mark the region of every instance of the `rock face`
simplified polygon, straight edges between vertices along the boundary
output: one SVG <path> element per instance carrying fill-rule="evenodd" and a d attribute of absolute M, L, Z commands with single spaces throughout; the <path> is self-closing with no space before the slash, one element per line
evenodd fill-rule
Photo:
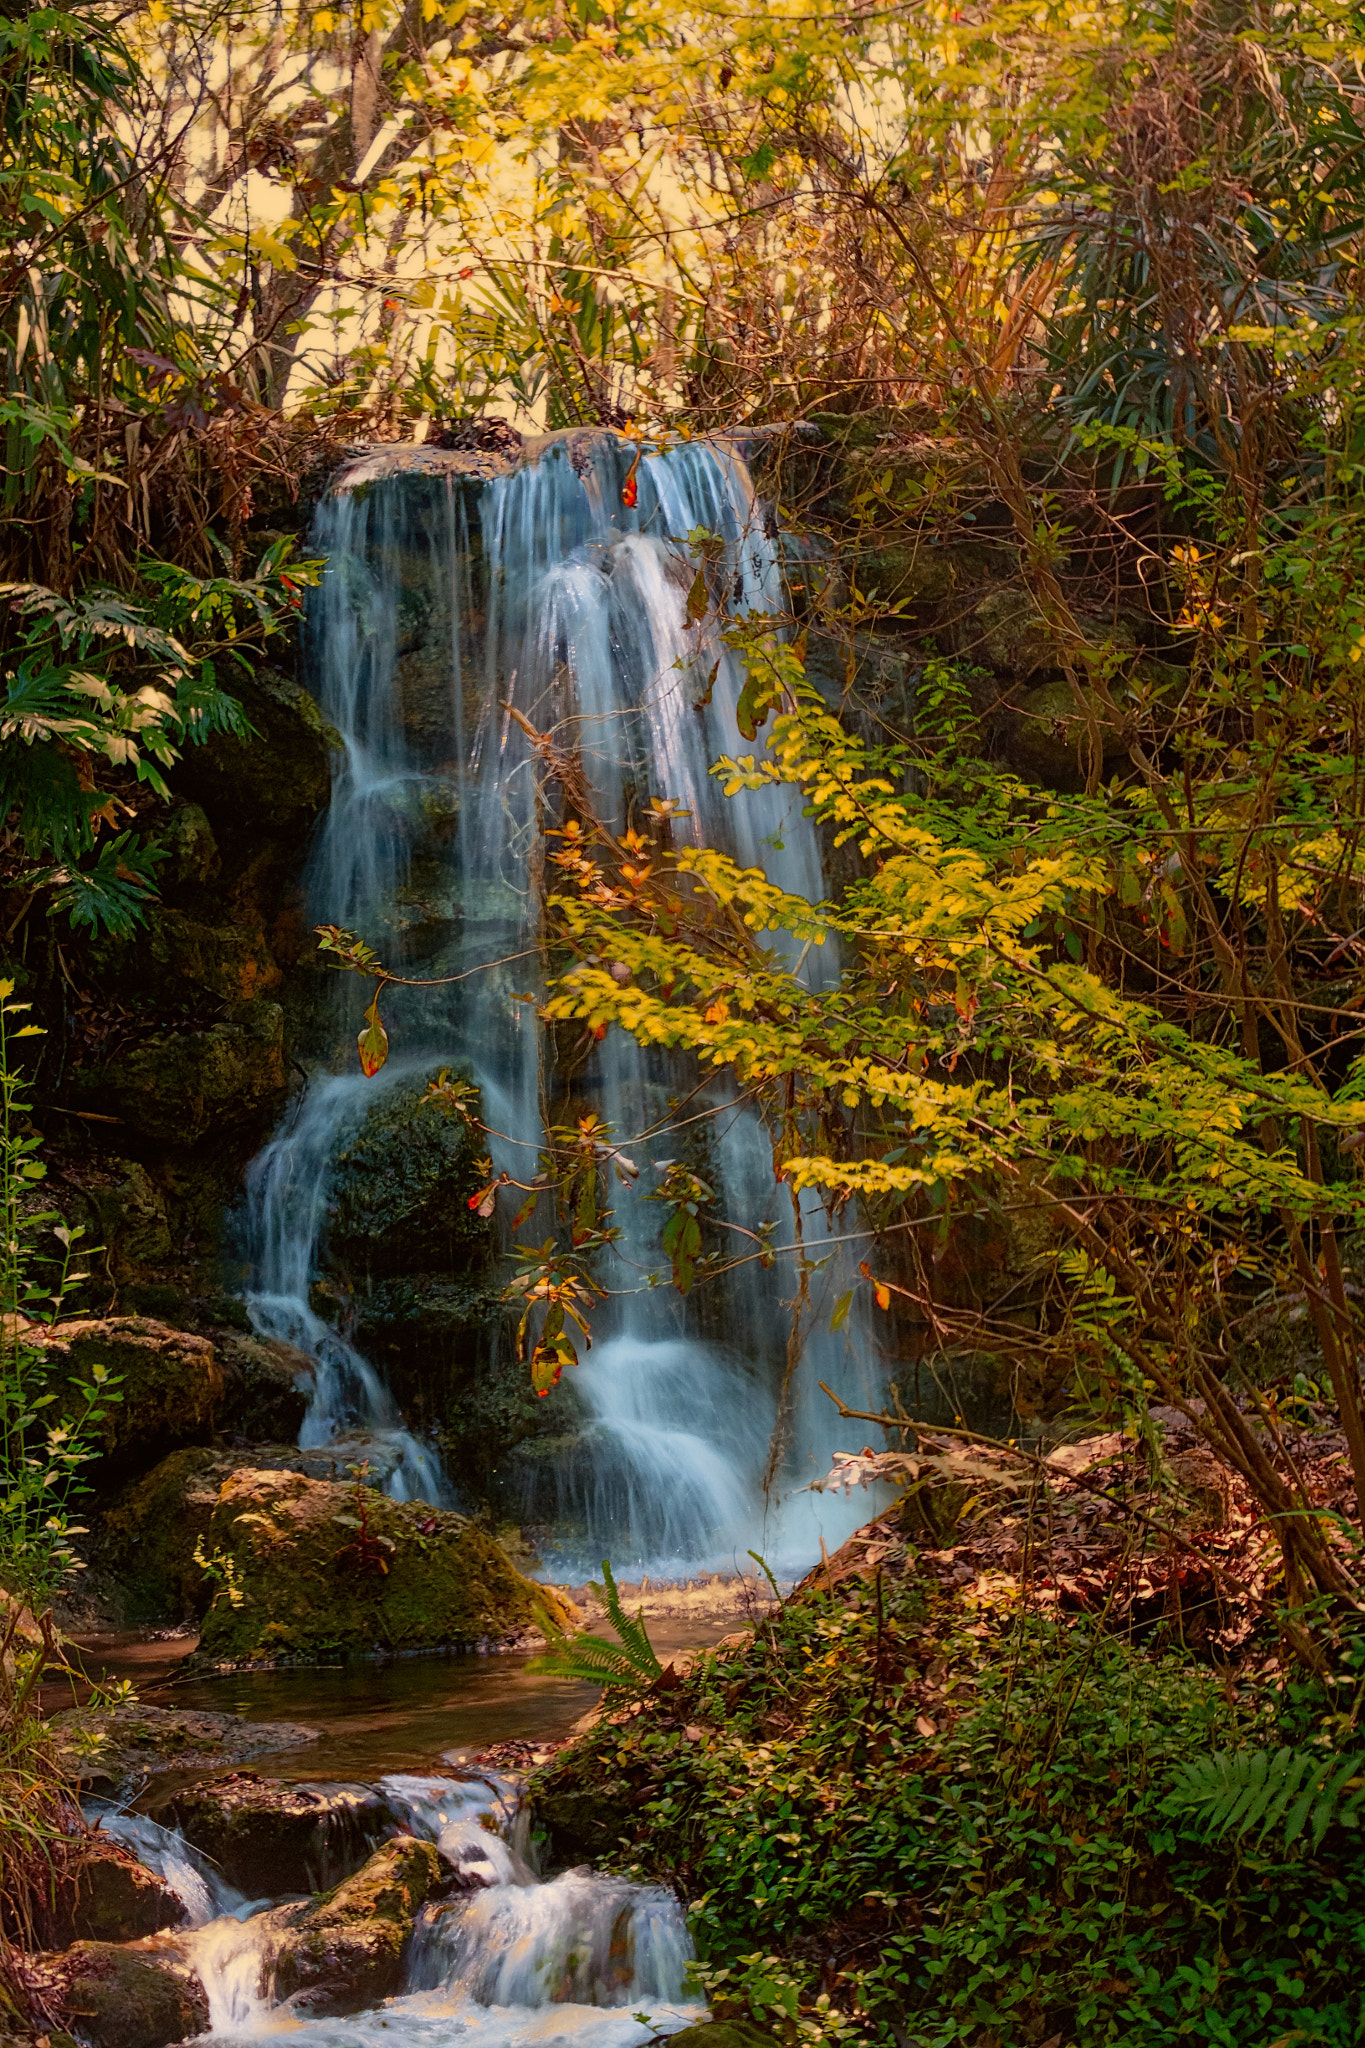
<path fill-rule="evenodd" d="M 233 1773 L 169 1796 L 154 1807 L 151 1816 L 162 1826 L 180 1829 L 188 1842 L 216 1864 L 229 1884 L 253 1899 L 295 1891 L 311 1892 L 336 1883 L 356 1866 L 392 1826 L 392 1817 L 381 1793 L 372 1786 L 318 1782 L 288 1784 L 247 1773 Z"/>
<path fill-rule="evenodd" d="M 312 1661 L 465 1645 L 489 1638 L 507 1638 L 532 1627 L 538 1598 L 572 1615 L 567 1602 L 522 1578 L 492 1539 L 462 1516 L 418 1503 L 397 1503 L 364 1487 L 312 1479 L 299 1472 L 240 1470 L 223 1484 L 210 1526 L 209 1545 L 231 1563 L 233 1586 L 220 1589 L 205 1619 L 199 1655 L 214 1662 Z"/>
<path fill-rule="evenodd" d="M 48 1361 L 55 1378 L 73 1384 L 88 1381 L 97 1366 L 120 1381 L 117 1400 L 109 1405 L 101 1434 L 104 1472 L 135 1467 L 156 1450 L 205 1439 L 211 1430 L 215 1411 L 225 1389 L 225 1379 L 211 1340 L 175 1329 L 150 1318 L 134 1316 L 58 1324 L 47 1334 Z"/>
<path fill-rule="evenodd" d="M 165 2048 L 208 2031 L 209 2003 L 197 1975 L 171 1968 L 166 1960 L 132 1947 L 82 1940 L 59 1956 L 39 1958 L 33 1971 L 44 1997 L 58 2006 L 72 2031 L 96 2048 Z"/>
<path fill-rule="evenodd" d="M 177 783 L 190 791 L 213 816 L 220 832 L 234 824 L 238 830 L 278 833 L 283 824 L 296 832 L 326 806 L 330 792 L 332 756 L 343 744 L 306 689 L 276 668 L 260 667 L 248 678 L 234 678 L 231 687 L 243 704 L 254 731 L 247 739 L 221 732 L 186 752 L 177 772 Z"/>
<path fill-rule="evenodd" d="M 361 1869 L 330 1892 L 303 1906 L 281 1908 L 274 1917 L 278 1931 L 273 1964 L 273 1986 L 276 1999 L 304 2004 L 310 2014 L 344 2013 L 377 2003 L 400 1988 L 403 1958 L 419 1908 L 441 1887 L 443 1871 L 435 1846 L 428 1842 L 401 1835 L 383 1845 Z"/>
<path fill-rule="evenodd" d="M 291 1723 L 246 1722 L 234 1715 L 195 1710 L 170 1710 L 135 1704 L 115 1707 L 70 1709 L 54 1715 L 49 1723 L 62 1772 L 86 1788 L 104 1790 L 142 1779 L 155 1772 L 222 1769 L 257 1756 L 302 1746 L 317 1739 L 318 1730 Z"/>
<path fill-rule="evenodd" d="M 152 1872 L 143 1867 L 122 1845 L 95 1834 L 80 1843 L 76 1854 L 56 1878 L 38 1935 L 46 1948 L 63 1949 L 78 1941 L 129 1942 L 181 1924 L 186 1916 L 182 1901 Z"/>
<path fill-rule="evenodd" d="M 106 1065 L 81 1068 L 76 1091 L 80 1099 L 98 1100 L 141 1137 L 177 1150 L 191 1147 L 213 1130 L 257 1122 L 284 1091 L 284 1013 L 279 1005 L 262 997 L 232 1004 L 225 1019 L 204 1029 L 188 1029 L 146 1039 Z"/>

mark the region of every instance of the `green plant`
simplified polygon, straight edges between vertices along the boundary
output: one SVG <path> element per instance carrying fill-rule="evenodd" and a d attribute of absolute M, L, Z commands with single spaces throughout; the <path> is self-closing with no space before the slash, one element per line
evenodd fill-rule
<path fill-rule="evenodd" d="M 10 1040 L 36 1035 L 37 1026 L 15 1022 L 29 1006 L 13 1002 L 14 982 L 0 981 L 0 1554 L 0 1584 L 38 1616 L 79 1565 L 72 1540 L 84 1531 L 72 1517 L 76 1498 L 87 1489 L 81 1473 L 97 1453 L 98 1435 L 110 1404 L 120 1399 L 117 1377 L 97 1363 L 84 1378 L 64 1379 L 54 1367 L 38 1332 L 58 1320 L 71 1292 L 89 1276 L 74 1264 L 80 1229 L 66 1229 L 55 1212 L 37 1206 L 45 1168 L 39 1154 L 41 1140 L 27 1123 L 27 1102 L 20 1074 L 10 1064 Z M 55 1270 L 39 1261 L 36 1239 L 49 1232 L 61 1247 Z"/>
<path fill-rule="evenodd" d="M 1179 1770 L 1163 1810 L 1192 1825 L 1201 1826 L 1209 1841 L 1229 1836 L 1238 1840 L 1254 1833 L 1258 1844 L 1273 1832 L 1290 1848 L 1305 1832 L 1316 1850 L 1333 1824 L 1355 1826 L 1365 1805 L 1365 1758 L 1356 1753 L 1343 1759 L 1329 1750 L 1281 1748 L 1272 1753 L 1260 1749 L 1218 1753 L 1191 1761 Z"/>
<path fill-rule="evenodd" d="M 1332 1722 L 1327 1700 L 1306 1685 L 1292 1716 L 1276 1691 L 1248 1683 L 1233 1700 L 1214 1676 L 1176 1655 L 1154 1655 L 1081 1624 L 1068 1629 L 998 1604 L 963 1608 L 899 1545 L 876 1573 L 790 1598 L 742 1643 L 702 1656 L 672 1689 L 647 1695 L 632 1719 L 605 1719 L 539 1775 L 532 1794 L 552 1825 L 561 1790 L 571 1817 L 588 1789 L 617 1866 L 674 1886 L 685 1899 L 715 2017 L 749 2018 L 789 2045 L 840 2040 L 886 2048 L 1029 2048 L 1056 2035 L 1079 2048 L 1263 2048 L 1297 2028 L 1319 2048 L 1352 2048 L 1365 2021 L 1365 1941 L 1355 1903 L 1365 1864 L 1359 1829 L 1209 1839 L 1202 1820 L 1170 1804 L 1187 1768 L 1216 1751 L 1275 1748 Z M 1354 1760 L 1320 1747 L 1319 1766 L 1337 1775 Z"/>
<path fill-rule="evenodd" d="M 536 1672 L 598 1684 L 610 1690 L 640 1689 L 659 1677 L 663 1668 L 650 1640 L 640 1608 L 633 1618 L 625 1612 L 609 1562 L 603 1559 L 603 1583 L 590 1588 L 603 1603 L 618 1640 L 617 1644 L 585 1631 L 569 1637 L 543 1602 L 536 1603 L 536 1620 L 550 1647 L 527 1667 Z"/>

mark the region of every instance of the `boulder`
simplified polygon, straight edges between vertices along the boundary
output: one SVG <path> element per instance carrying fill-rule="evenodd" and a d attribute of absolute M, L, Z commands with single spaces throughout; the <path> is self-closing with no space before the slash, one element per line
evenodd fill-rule
<path fill-rule="evenodd" d="M 273 1990 L 276 2001 L 305 2001 L 309 2015 L 348 2013 L 376 2004 L 401 1988 L 403 1959 L 418 1910 L 442 1885 L 444 1872 L 434 1844 L 400 1835 L 381 1846 L 357 1872 L 328 1893 L 306 1904 L 278 1909 L 274 1916 Z"/>
<path fill-rule="evenodd" d="M 234 1004 L 223 1021 L 209 1027 L 156 1035 L 130 1048 L 105 1065 L 81 1067 L 72 1079 L 79 1100 L 97 1102 L 101 1114 L 114 1113 L 143 1138 L 181 1150 L 213 1131 L 259 1119 L 285 1088 L 282 1008 L 263 998 Z"/>
<path fill-rule="evenodd" d="M 56 1875 L 45 1901 L 39 1937 L 46 1949 L 63 1949 L 78 1941 L 129 1942 L 181 1924 L 186 1917 L 183 1902 L 159 1877 L 139 1863 L 128 1849 L 95 1833 L 74 1844 L 72 1855 Z"/>
<path fill-rule="evenodd" d="M 118 1382 L 118 1400 L 109 1403 L 101 1429 L 101 1451 L 108 1467 L 129 1469 L 147 1461 L 148 1453 L 203 1439 L 211 1432 L 215 1409 L 224 1391 L 225 1378 L 209 1339 L 185 1332 L 148 1317 L 128 1316 L 57 1324 L 43 1334 L 55 1389 L 89 1383 L 96 1367 Z"/>
<path fill-rule="evenodd" d="M 246 1469 L 235 1472 L 221 1489 L 210 1527 L 209 1546 L 231 1564 L 232 1585 L 221 1587 L 205 1619 L 198 1655 L 214 1663 L 304 1662 L 468 1645 L 490 1638 L 504 1639 L 533 1628 L 538 1600 L 571 1617 L 575 1611 L 562 1597 L 521 1577 L 493 1539 L 463 1516 L 419 1502 L 399 1503 L 360 1485 L 315 1479 L 298 1472 Z"/>
<path fill-rule="evenodd" d="M 283 1443 L 296 1440 L 310 1399 L 315 1369 L 314 1362 L 308 1355 L 282 1340 L 228 1331 L 214 1331 L 214 1343 L 226 1378 L 226 1394 L 220 1418 L 223 1429 L 254 1442 Z"/>
<path fill-rule="evenodd" d="M 156 986 L 179 981 L 229 1002 L 249 1002 L 279 986 L 283 976 L 272 956 L 264 929 L 258 921 L 208 926 L 177 910 L 163 907 L 149 919 L 147 932 L 135 947 L 135 957 L 143 958 Z"/>
<path fill-rule="evenodd" d="M 99 1525 L 97 1559 L 121 1591 L 122 1622 L 130 1625 L 163 1624 L 190 1619 L 208 1605 L 213 1589 L 194 1553 L 207 1537 L 219 1489 L 232 1463 L 210 1448 L 196 1447 L 173 1451 L 149 1472 L 131 1482 L 107 1507 Z"/>
<path fill-rule="evenodd" d="M 48 1724 L 62 1772 L 75 1782 L 92 1789 L 112 1789 L 166 1771 L 221 1770 L 255 1757 L 297 1747 L 318 1739 L 319 1730 L 291 1723 L 249 1722 L 235 1715 L 199 1710 L 158 1708 L 137 1703 L 119 1706 L 70 1708 L 54 1715 Z"/>
<path fill-rule="evenodd" d="M 470 1210 L 467 1197 L 481 1185 L 480 1138 L 472 1126 L 423 1104 L 424 1084 L 393 1083 L 374 1099 L 357 1130 L 338 1151 L 332 1168 L 326 1245 L 329 1258 L 339 1264 L 353 1285 L 391 1275 L 429 1272 L 444 1279 L 468 1266 L 472 1254 L 489 1244 L 490 1226 Z"/>
<path fill-rule="evenodd" d="M 151 1808 L 151 1817 L 166 1828 L 179 1829 L 188 1843 L 217 1865 L 227 1882 L 251 1898 L 295 1892 L 311 1892 L 337 1883 L 360 1865 L 394 1823 L 381 1791 L 370 1785 L 322 1782 L 286 1783 L 249 1772 L 234 1772 L 171 1794 Z"/>
<path fill-rule="evenodd" d="M 262 666 L 249 677 L 235 678 L 230 686 L 244 706 L 253 731 L 244 739 L 221 731 L 187 752 L 177 768 L 176 783 L 198 800 L 220 833 L 297 831 L 325 807 L 330 797 L 332 756 L 343 743 L 306 689 L 276 669 Z"/>
<path fill-rule="evenodd" d="M 210 2028 L 208 2000 L 198 1976 L 161 1954 L 152 1955 L 138 1947 L 81 1940 L 60 1955 L 35 1958 L 29 1973 L 44 2002 L 57 2006 L 73 2032 L 94 2048 L 164 2048 L 204 2033 Z"/>

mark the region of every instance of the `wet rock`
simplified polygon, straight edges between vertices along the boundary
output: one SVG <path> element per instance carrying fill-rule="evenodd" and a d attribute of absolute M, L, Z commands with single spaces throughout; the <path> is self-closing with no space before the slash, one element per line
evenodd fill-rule
<path fill-rule="evenodd" d="M 320 1731 L 297 1724 L 244 1721 L 237 1716 L 198 1710 L 175 1710 L 132 1704 L 107 1708 L 73 1708 L 55 1714 L 48 1725 L 55 1742 L 58 1765 L 73 1781 L 93 1789 L 114 1789 L 165 1771 L 216 1770 L 259 1756 L 315 1742 Z"/>
<path fill-rule="evenodd" d="M 292 1784 L 239 1771 L 172 1794 L 152 1807 L 151 1817 L 164 1827 L 180 1829 L 188 1842 L 217 1865 L 228 1883 L 252 1898 L 295 1891 L 310 1892 L 335 1884 L 357 1869 L 394 1822 L 381 1792 L 370 1785 L 321 1782 Z"/>
<path fill-rule="evenodd" d="M 217 829 L 234 834 L 261 830 L 278 837 L 282 827 L 301 827 L 327 805 L 330 793 L 332 755 L 343 744 L 306 689 L 276 669 L 261 666 L 250 677 L 234 678 L 231 687 L 243 704 L 254 731 L 247 739 L 220 732 L 186 753 L 177 770 L 177 783 L 199 801 Z"/>
<path fill-rule="evenodd" d="M 333 1166 L 327 1252 L 358 1283 L 394 1274 L 427 1271 L 446 1277 L 468 1265 L 472 1251 L 489 1243 L 489 1224 L 470 1211 L 467 1198 L 480 1184 L 480 1139 L 470 1125 L 421 1104 L 425 1086 L 395 1084 L 373 1103 L 356 1133 L 339 1151 Z"/>
<path fill-rule="evenodd" d="M 167 1259 L 173 1249 L 165 1197 L 141 1161 L 112 1161 L 101 1175 L 89 1179 L 85 1191 L 98 1219 L 99 1241 L 104 1244 L 113 1275 L 117 1282 L 138 1278 L 146 1268 Z"/>
<path fill-rule="evenodd" d="M 63 1949 L 78 1941 L 129 1942 L 182 1924 L 186 1909 L 177 1895 L 123 1846 L 96 1833 L 75 1845 L 70 1861 L 56 1874 L 38 1934 L 45 1948 Z"/>
<path fill-rule="evenodd" d="M 75 1076 L 75 1091 L 82 1100 L 98 1101 L 100 1114 L 114 1113 L 141 1136 L 179 1150 L 192 1145 L 212 1131 L 234 1127 L 260 1119 L 284 1090 L 283 1012 L 278 1005 L 262 998 L 234 1005 L 225 1020 L 206 1029 L 175 1032 L 143 1041 L 105 1065 L 82 1067 Z"/>
<path fill-rule="evenodd" d="M 226 1390 L 220 1416 L 223 1430 L 256 1441 L 279 1443 L 296 1440 L 308 1405 L 314 1376 L 314 1361 L 299 1349 L 280 1340 L 225 1331 L 215 1332 L 215 1346 L 225 1375 Z"/>
<path fill-rule="evenodd" d="M 107 1469 L 128 1469 L 146 1461 L 149 1453 L 207 1436 L 226 1383 L 212 1343 L 207 1338 L 181 1331 L 152 1318 L 133 1316 L 57 1324 L 44 1335 L 53 1375 L 73 1388 L 90 1381 L 96 1367 L 118 1381 L 118 1399 L 109 1404 L 101 1430 L 101 1453 Z"/>
<path fill-rule="evenodd" d="M 56 2005 L 72 2031 L 93 2048 L 165 2048 L 208 2031 L 209 2003 L 199 1978 L 192 1972 L 139 1948 L 83 1940 L 59 1955 L 36 1958 L 31 1973 L 44 2002 Z"/>
<path fill-rule="evenodd" d="M 209 1530 L 212 1549 L 232 1561 L 236 1600 L 220 1589 L 205 1619 L 198 1656 L 210 1662 L 312 1661 L 467 1645 L 489 1638 L 505 1639 L 534 1626 L 538 1600 L 572 1615 L 570 1603 L 522 1578 L 490 1537 L 462 1516 L 418 1502 L 398 1503 L 367 1488 L 310 1478 L 301 1473 L 245 1469 L 224 1482 Z"/>
<path fill-rule="evenodd" d="M 433 1844 L 399 1835 L 374 1853 L 361 1869 L 322 1898 L 302 1906 L 281 1908 L 273 1918 L 276 1930 L 273 1965 L 273 1991 L 277 2001 L 306 1999 L 310 2015 L 348 2013 L 377 2003 L 401 1987 L 403 1959 L 418 1910 L 444 1881 L 440 1858 Z"/>

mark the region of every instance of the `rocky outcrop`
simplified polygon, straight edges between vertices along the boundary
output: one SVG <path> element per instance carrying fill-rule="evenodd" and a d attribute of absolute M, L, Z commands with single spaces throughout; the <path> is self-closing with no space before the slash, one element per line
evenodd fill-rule
<path fill-rule="evenodd" d="M 152 1808 L 152 1817 L 162 1826 L 180 1830 L 188 1843 L 216 1864 L 227 1882 L 250 1898 L 320 1890 L 353 1873 L 394 1823 L 382 1793 L 371 1785 L 316 1782 L 290 1784 L 238 1771 L 171 1794 Z"/>
<path fill-rule="evenodd" d="M 486 1639 L 505 1640 L 533 1628 L 539 1599 L 571 1616 L 570 1603 L 521 1577 L 491 1537 L 461 1515 L 416 1503 L 398 1503 L 366 1487 L 312 1479 L 301 1473 L 245 1469 L 223 1483 L 210 1525 L 209 1546 L 231 1571 L 205 1619 L 198 1655 L 211 1663 L 311 1661 L 468 1645 Z"/>
<path fill-rule="evenodd" d="M 151 1954 L 138 1947 L 82 1940 L 58 1956 L 37 1957 L 29 1973 L 45 2004 L 57 2007 L 71 2030 L 92 2048 L 165 2048 L 208 2031 L 209 2004 L 200 1979 L 189 1970 L 174 1966 L 165 1955 Z"/>
<path fill-rule="evenodd" d="M 55 1877 L 44 1902 L 44 1913 L 37 1935 L 45 1948 L 58 1950 L 79 1942 L 129 1942 L 182 1924 L 186 1909 L 177 1895 L 123 1846 L 96 1833 L 78 1842 Z"/>
<path fill-rule="evenodd" d="M 313 2015 L 345 2013 L 378 2003 L 401 1987 L 403 1959 L 419 1909 L 443 1884 L 443 1870 L 436 1848 L 431 1843 L 400 1835 L 379 1848 L 358 1872 L 325 1895 L 303 1906 L 279 1908 L 274 1919 L 273 1991 L 277 2001 L 289 2001 Z"/>
<path fill-rule="evenodd" d="M 280 832 L 281 828 L 296 832 L 324 808 L 329 798 L 332 756 L 343 743 L 306 689 L 277 668 L 260 667 L 248 677 L 234 678 L 231 687 L 242 703 L 253 730 L 244 738 L 222 731 L 185 753 L 176 778 L 223 830 Z"/>
<path fill-rule="evenodd" d="M 55 1714 L 48 1724 L 62 1772 L 73 1781 L 89 1789 L 106 1790 L 138 1782 L 156 1772 L 220 1770 L 255 1757 L 305 1745 L 317 1739 L 319 1730 L 292 1723 L 248 1722 L 235 1715 L 188 1709 L 163 1709 L 137 1703 L 122 1706 L 72 1708 Z"/>
<path fill-rule="evenodd" d="M 315 1365 L 309 1355 L 280 1340 L 228 1331 L 215 1332 L 214 1343 L 227 1383 L 220 1417 L 224 1430 L 252 1442 L 295 1442 L 312 1392 Z"/>
<path fill-rule="evenodd" d="M 54 1388 L 75 1390 L 105 1374 L 107 1383 L 116 1383 L 101 1428 L 101 1451 L 105 1473 L 143 1466 L 154 1451 L 203 1439 L 211 1432 L 216 1408 L 225 1390 L 225 1379 L 211 1341 L 146 1317 L 133 1316 L 57 1324 L 43 1334 Z"/>
<path fill-rule="evenodd" d="M 259 1121 L 285 1090 L 284 1014 L 279 1005 L 261 997 L 231 1004 L 224 1020 L 202 1029 L 191 1028 L 146 1038 L 106 1063 L 81 1067 L 72 1084 L 78 1102 L 100 1103 L 99 1115 L 111 1113 L 141 1138 L 178 1150 L 193 1146 L 211 1132 Z"/>

